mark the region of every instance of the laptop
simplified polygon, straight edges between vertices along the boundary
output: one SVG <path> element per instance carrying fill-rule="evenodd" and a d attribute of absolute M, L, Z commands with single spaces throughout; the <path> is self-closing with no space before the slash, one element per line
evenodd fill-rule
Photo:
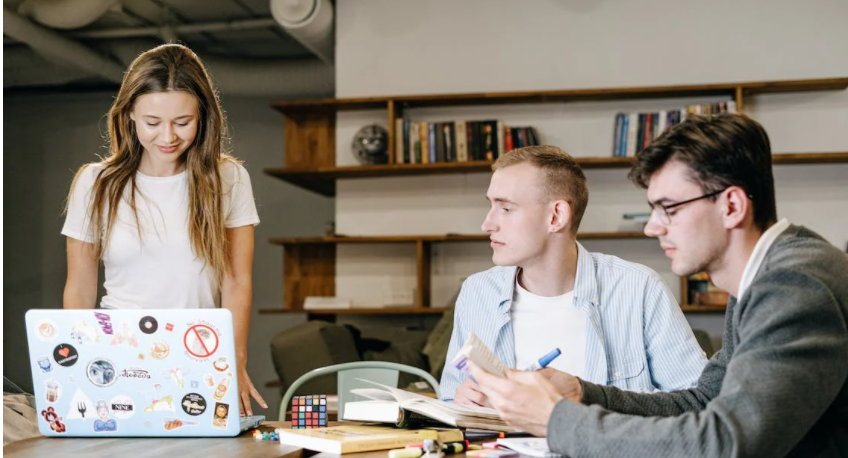
<path fill-rule="evenodd" d="M 95 309 L 81 310 L 29 310 L 26 314 L 26 329 L 39 429 L 44 436 L 67 437 L 71 436 L 190 437 L 235 436 L 245 430 L 257 427 L 265 416 L 239 416 L 238 379 L 236 369 L 232 314 L 226 309 L 132 310 Z"/>

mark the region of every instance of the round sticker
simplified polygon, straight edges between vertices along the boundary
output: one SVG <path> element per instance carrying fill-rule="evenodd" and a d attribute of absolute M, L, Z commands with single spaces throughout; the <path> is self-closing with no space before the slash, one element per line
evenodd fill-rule
<path fill-rule="evenodd" d="M 189 327 L 184 336 L 184 344 L 186 349 L 191 356 L 198 358 L 207 358 L 213 355 L 217 350 L 219 342 L 218 335 L 211 327 L 203 324 L 198 324 Z"/>
<path fill-rule="evenodd" d="M 47 342 L 51 342 L 55 340 L 57 336 L 57 326 L 54 320 L 46 319 L 39 322 L 36 326 L 36 336 L 41 340 Z"/>
<path fill-rule="evenodd" d="M 153 358 L 158 359 L 165 359 L 169 355 L 170 351 L 168 344 L 162 341 L 153 341 L 150 346 L 150 353 Z"/>
<path fill-rule="evenodd" d="M 156 332 L 158 328 L 158 323 L 156 319 L 151 316 L 144 316 L 139 322 L 139 327 L 142 332 L 146 334 L 152 334 Z"/>
<path fill-rule="evenodd" d="M 135 412 L 135 405 L 132 399 L 124 395 L 118 395 L 109 402 L 110 409 L 113 415 L 117 419 L 126 419 L 132 417 Z"/>
<path fill-rule="evenodd" d="M 182 409 L 188 414 L 194 416 L 201 415 L 206 409 L 207 404 L 205 398 L 199 394 L 195 393 L 188 393 L 183 397 L 182 402 Z"/>
<path fill-rule="evenodd" d="M 78 352 L 74 347 L 68 344 L 61 344 L 56 346 L 53 353 L 54 360 L 60 365 L 64 367 L 69 367 L 74 365 L 78 359 Z"/>
<path fill-rule="evenodd" d="M 86 372 L 88 378 L 95 386 L 104 387 L 112 385 L 116 380 L 118 375 L 114 365 L 110 360 L 103 358 L 97 358 L 88 363 Z"/>

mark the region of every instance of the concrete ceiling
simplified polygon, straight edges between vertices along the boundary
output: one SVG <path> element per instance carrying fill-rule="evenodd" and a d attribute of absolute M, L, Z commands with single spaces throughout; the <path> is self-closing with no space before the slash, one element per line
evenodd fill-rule
<path fill-rule="evenodd" d="M 312 74 L 326 72 L 332 73 L 332 62 L 320 61 L 315 53 L 273 20 L 269 0 L 114 0 L 108 11 L 93 22 L 83 27 L 67 30 L 39 23 L 37 15 L 27 10 L 26 0 L 4 0 L 4 90 L 30 90 L 42 88 L 74 90 L 84 88 L 115 87 L 118 82 L 87 72 L 85 67 L 73 66 L 44 52 L 5 34 L 9 21 L 8 15 L 17 15 L 36 25 L 104 56 L 122 67 L 126 67 L 126 51 L 122 57 L 117 48 L 146 49 L 157 44 L 176 40 L 192 48 L 207 64 L 215 77 L 216 68 L 211 62 L 219 62 L 218 68 L 231 64 L 249 71 L 251 65 L 265 66 L 267 71 L 272 66 L 284 66 L 285 77 L 305 65 Z M 237 30 L 188 30 L 184 26 L 230 23 L 234 21 L 244 26 Z M 328 95 L 327 76 L 320 76 L 322 88 L 305 87 L 303 96 Z M 269 90 L 284 96 L 297 97 L 289 88 L 281 87 L 279 91 Z M 162 33 L 135 33 L 141 30 L 157 30 Z M 115 33 L 142 35 L 116 37 Z M 264 94 L 270 91 L 266 88 L 255 92 Z M 292 3 L 309 3 L 308 0 L 301 0 Z"/>

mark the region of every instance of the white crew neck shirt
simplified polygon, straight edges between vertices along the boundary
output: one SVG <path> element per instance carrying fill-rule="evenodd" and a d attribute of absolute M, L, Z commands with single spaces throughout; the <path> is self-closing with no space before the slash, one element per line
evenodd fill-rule
<path fill-rule="evenodd" d="M 522 371 L 555 348 L 559 348 L 562 354 L 547 366 L 582 378 L 586 376 L 586 360 L 587 318 L 586 314 L 574 306 L 574 291 L 559 296 L 545 297 L 536 295 L 523 288 L 516 278 L 512 304 L 510 308 L 511 319 L 514 335 L 514 343 L 517 369 Z"/>
<path fill-rule="evenodd" d="M 212 269 L 194 254 L 188 235 L 188 190 L 187 171 L 172 176 L 155 177 L 136 172 L 137 195 L 136 206 L 143 237 L 139 239 L 136 222 L 129 205 L 129 184 L 120 205 L 109 242 L 104 253 L 105 278 L 104 285 L 107 293 L 101 300 L 102 308 L 129 309 L 160 309 L 211 308 L 221 306 L 221 294 Z M 225 162 L 220 166 L 224 194 L 223 207 L 226 229 L 259 224 L 248 172 L 239 164 Z M 88 231 L 91 206 L 91 190 L 101 166 L 90 166 L 81 174 L 72 193 L 62 234 L 89 243 L 94 243 L 93 235 Z"/>

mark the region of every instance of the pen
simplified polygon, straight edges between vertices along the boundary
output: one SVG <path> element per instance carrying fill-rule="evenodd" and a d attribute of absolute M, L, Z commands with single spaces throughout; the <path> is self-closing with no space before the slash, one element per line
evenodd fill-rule
<path fill-rule="evenodd" d="M 556 348 L 545 355 L 525 369 L 525 371 L 533 371 L 541 369 L 545 367 L 549 364 L 561 354 L 560 348 Z"/>

